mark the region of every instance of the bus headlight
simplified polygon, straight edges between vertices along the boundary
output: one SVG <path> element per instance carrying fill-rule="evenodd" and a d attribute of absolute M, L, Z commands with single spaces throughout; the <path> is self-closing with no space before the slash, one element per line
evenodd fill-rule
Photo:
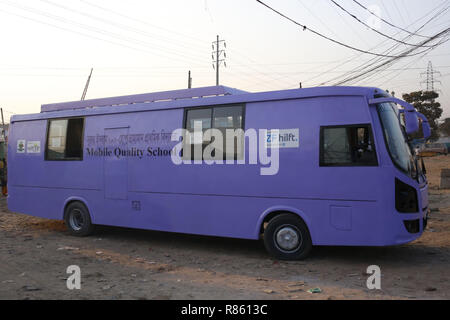
<path fill-rule="evenodd" d="M 415 213 L 419 212 L 418 205 L 418 200 L 417 193 L 416 189 L 403 182 L 396 178 L 395 181 L 395 202 L 396 210 L 401 213 Z"/>

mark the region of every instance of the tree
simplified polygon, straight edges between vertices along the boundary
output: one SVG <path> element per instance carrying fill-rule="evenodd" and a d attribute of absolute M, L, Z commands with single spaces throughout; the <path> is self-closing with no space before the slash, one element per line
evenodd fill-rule
<path fill-rule="evenodd" d="M 437 121 L 442 114 L 443 110 L 439 102 L 434 101 L 440 96 L 434 91 L 417 91 L 402 95 L 404 100 L 411 104 L 421 113 L 427 118 L 431 128 L 431 135 L 429 139 L 431 141 L 436 141 L 439 137 L 439 130 Z"/>
<path fill-rule="evenodd" d="M 446 136 L 450 136 L 450 118 L 446 118 L 443 123 L 439 126 L 439 130 L 442 134 Z"/>

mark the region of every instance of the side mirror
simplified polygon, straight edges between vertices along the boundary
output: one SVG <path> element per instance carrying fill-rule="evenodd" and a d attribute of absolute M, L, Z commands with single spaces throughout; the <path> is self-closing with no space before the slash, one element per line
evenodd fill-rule
<path fill-rule="evenodd" d="M 423 135 L 425 140 L 429 138 L 431 135 L 431 130 L 430 125 L 427 119 L 422 113 L 418 112 L 417 113 L 418 118 L 422 120 L 422 127 Z"/>
<path fill-rule="evenodd" d="M 419 129 L 419 122 L 417 112 L 414 110 L 409 110 L 405 109 L 404 112 L 405 119 L 406 131 L 407 134 L 411 134 L 417 132 Z"/>

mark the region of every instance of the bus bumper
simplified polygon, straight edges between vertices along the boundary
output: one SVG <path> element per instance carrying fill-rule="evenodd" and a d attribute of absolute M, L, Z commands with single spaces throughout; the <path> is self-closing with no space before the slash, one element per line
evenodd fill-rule
<path fill-rule="evenodd" d="M 426 228 L 428 220 L 429 209 L 427 207 L 422 213 L 418 214 L 407 214 L 409 215 L 402 214 L 398 214 L 402 216 L 400 216 L 402 226 L 400 227 L 401 232 L 398 233 L 394 239 L 394 244 L 401 244 L 408 243 L 417 239 L 422 235 Z"/>

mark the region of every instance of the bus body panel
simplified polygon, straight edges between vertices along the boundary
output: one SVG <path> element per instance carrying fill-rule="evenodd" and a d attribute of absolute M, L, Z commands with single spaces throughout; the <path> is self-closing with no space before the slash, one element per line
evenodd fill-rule
<path fill-rule="evenodd" d="M 48 120 L 42 119 L 12 122 L 8 156 L 9 168 L 9 191 L 8 204 L 9 210 L 52 219 L 63 219 L 64 209 L 69 201 L 80 200 L 86 204 L 94 224 L 238 238 L 258 239 L 264 217 L 273 212 L 291 212 L 300 216 L 308 226 L 314 245 L 364 245 L 379 246 L 409 242 L 420 236 L 422 231 L 416 234 L 408 233 L 403 224 L 403 219 L 423 219 L 424 212 L 405 215 L 395 211 L 394 177 L 404 178 L 407 183 L 412 184 L 392 164 L 384 143 L 382 130 L 377 114 L 367 103 L 368 96 L 350 94 L 339 96 L 324 96 L 279 100 L 238 102 L 244 106 L 244 129 L 299 129 L 299 148 L 281 148 L 279 170 L 276 175 L 264 176 L 260 174 L 261 164 L 248 164 L 249 154 L 246 149 L 246 164 L 223 165 L 191 164 L 175 165 L 171 160 L 169 152 L 177 142 L 169 140 L 167 134 L 184 126 L 185 108 L 172 108 L 122 113 L 86 115 L 84 125 L 83 159 L 78 161 L 48 161 L 44 159 Z M 319 167 L 320 126 L 358 125 L 366 124 L 371 126 L 377 157 L 378 166 L 350 167 Z M 34 154 L 16 152 L 19 140 L 40 141 L 41 152 Z M 125 149 L 139 149 L 144 151 L 124 157 L 116 156 L 114 150 L 121 147 Z M 427 205 L 427 187 L 423 186 L 420 196 L 421 208 Z M 111 157 L 94 155 L 95 150 L 113 149 Z M 59 118 L 60 112 L 50 112 L 47 119 Z M 110 142 L 105 136 L 113 137 Z"/>

